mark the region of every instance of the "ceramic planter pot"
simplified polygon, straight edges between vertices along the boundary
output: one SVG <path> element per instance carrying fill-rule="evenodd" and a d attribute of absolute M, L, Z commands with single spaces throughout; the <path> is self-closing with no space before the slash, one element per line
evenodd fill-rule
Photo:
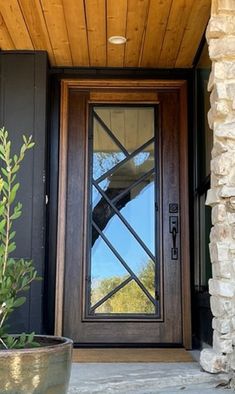
<path fill-rule="evenodd" d="M 35 338 L 43 346 L 36 348 L 28 349 L 0 350 L 0 393 L 13 394 L 63 394 L 67 393 L 71 369 L 72 341 L 66 338 L 51 336 L 35 336 Z"/>

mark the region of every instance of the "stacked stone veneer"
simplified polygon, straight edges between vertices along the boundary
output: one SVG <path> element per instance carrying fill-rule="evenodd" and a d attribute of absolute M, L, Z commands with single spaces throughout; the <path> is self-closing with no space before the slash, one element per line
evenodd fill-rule
<path fill-rule="evenodd" d="M 211 188 L 208 192 L 207 199 L 207 204 L 212 206 L 212 221 L 213 225 L 210 237 L 210 253 L 212 265 L 212 277 L 209 281 L 209 291 L 211 295 L 211 308 L 213 315 L 213 349 L 206 349 L 201 352 L 201 364 L 204 369 L 212 373 L 235 369 L 235 0 L 212 0 L 211 18 L 207 30 L 207 37 L 209 48 L 209 54 L 212 61 L 212 70 L 209 81 L 211 108 L 208 114 L 209 124 L 214 134 L 214 140 L 211 164 Z"/>

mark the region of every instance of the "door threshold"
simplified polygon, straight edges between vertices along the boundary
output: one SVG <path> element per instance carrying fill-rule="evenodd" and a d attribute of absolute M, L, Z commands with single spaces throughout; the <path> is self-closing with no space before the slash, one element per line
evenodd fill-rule
<path fill-rule="evenodd" d="M 116 348 L 114 352 L 112 348 L 77 348 L 73 350 L 73 362 L 78 363 L 156 363 L 168 363 L 189 362 L 193 362 L 194 360 L 192 357 L 191 353 L 183 348 L 131 348 Z"/>
<path fill-rule="evenodd" d="M 181 343 L 74 343 L 74 348 L 93 348 L 91 349 L 100 348 L 184 348 L 183 344 Z"/>

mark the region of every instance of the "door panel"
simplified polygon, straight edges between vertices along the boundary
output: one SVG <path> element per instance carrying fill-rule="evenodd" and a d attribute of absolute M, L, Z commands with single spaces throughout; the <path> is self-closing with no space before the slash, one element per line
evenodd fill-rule
<path fill-rule="evenodd" d="M 130 105 L 120 103 L 120 90 L 117 95 L 119 104 L 105 105 L 92 104 L 91 91 L 84 92 L 71 88 L 68 99 L 67 197 L 66 204 L 65 263 L 63 316 L 63 334 L 72 337 L 77 343 L 132 343 L 178 344 L 183 342 L 182 332 L 180 231 L 179 170 L 179 96 L 177 90 L 158 92 L 158 102 L 145 105 L 137 103 Z M 139 212 L 139 223 L 132 207 L 138 196 L 142 198 L 134 208 Z M 89 135 L 87 123 L 89 108 L 93 135 Z M 126 124 L 127 131 L 121 125 L 129 110 L 131 115 Z M 154 115 L 154 122 L 150 126 L 151 110 Z M 135 298 L 136 302 L 128 302 L 127 297 Z M 93 172 L 93 185 L 88 181 Z M 93 218 L 93 233 L 90 225 Z M 139 116 L 139 127 L 135 126 Z M 111 95 L 115 103 L 115 93 Z M 155 230 L 153 235 L 154 220 L 155 216 Z M 142 207 L 144 199 L 147 205 Z M 137 268 L 138 258 L 141 264 Z M 108 263 L 111 268 L 104 268 Z M 175 235 L 174 228 L 178 231 Z"/>

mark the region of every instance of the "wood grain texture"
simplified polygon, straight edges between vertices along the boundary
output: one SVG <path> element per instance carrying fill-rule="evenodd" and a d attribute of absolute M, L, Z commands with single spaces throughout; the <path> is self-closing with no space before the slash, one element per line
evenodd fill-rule
<path fill-rule="evenodd" d="M 105 91 L 107 92 L 97 90 L 93 90 L 90 94 L 90 100 L 93 102 L 105 102 L 109 103 L 110 101 L 121 102 L 125 102 L 129 103 L 133 102 L 146 103 L 158 103 L 158 96 L 155 90 L 151 92 L 149 91 L 130 92 L 129 90 L 120 92 L 114 91 Z"/>
<path fill-rule="evenodd" d="M 3 0 L 0 0 L 0 10 L 6 26 L 9 32 L 9 34 L 13 42 L 16 49 L 18 48 L 30 50 L 34 49 L 29 33 L 22 14 L 19 4 L 17 0 L 11 0 L 7 1 Z"/>
<path fill-rule="evenodd" d="M 55 65 L 55 60 L 54 55 L 48 33 L 44 17 L 41 6 L 40 0 L 18 0 L 26 25 L 30 33 L 30 36 L 34 46 L 34 50 L 46 50 L 48 54 L 51 65 Z"/>
<path fill-rule="evenodd" d="M 59 175 L 58 198 L 58 222 L 59 224 L 57 228 L 57 244 L 56 277 L 55 312 L 56 317 L 54 331 L 55 335 L 62 335 L 63 307 L 64 281 L 64 272 L 65 266 L 64 262 L 65 250 L 66 218 L 66 202 L 64 197 L 67 193 L 67 184 L 66 180 L 67 168 L 67 157 L 68 135 L 67 129 L 68 107 L 68 91 L 66 86 L 62 81 L 61 90 L 61 107 L 60 115 L 61 113 L 60 140 L 59 163 Z"/>
<path fill-rule="evenodd" d="M 124 66 L 127 67 L 138 67 L 141 56 L 141 53 L 145 30 L 148 12 L 149 6 L 149 0 L 128 0 L 127 17 L 127 24 L 126 33 L 127 41 L 125 49 L 125 53 Z"/>
<path fill-rule="evenodd" d="M 169 13 L 171 8 L 172 0 L 167 0 L 163 2 L 162 0 L 150 0 L 149 10 L 144 43 L 141 61 L 140 64 L 144 67 L 154 67 L 157 65 L 163 42 L 167 24 Z"/>
<path fill-rule="evenodd" d="M 172 4 L 165 33 L 161 51 L 158 63 L 158 66 L 164 68 L 173 68 L 175 65 L 181 43 L 184 33 L 185 28 L 194 0 L 174 0 Z"/>
<path fill-rule="evenodd" d="M 196 54 L 196 45 L 192 45 L 192 38 L 194 43 L 200 43 L 207 24 L 210 11 L 211 1 L 209 0 L 198 0 L 193 2 L 190 14 L 189 15 L 179 50 L 175 64 L 175 68 L 186 67 L 191 67 L 193 64 L 194 58 Z M 200 25 L 200 29 L 198 29 L 198 25 Z"/>
<path fill-rule="evenodd" d="M 114 363 L 118 362 L 135 363 L 143 362 L 147 363 L 152 362 L 193 362 L 191 354 L 184 349 L 178 349 L 170 348 L 166 349 L 134 348 L 127 348 L 119 349 L 121 348 L 110 349 L 73 349 L 73 362 L 78 363 L 91 363 L 95 362 L 100 363 Z"/>
<path fill-rule="evenodd" d="M 161 79 L 127 79 L 108 79 L 102 78 L 101 80 L 97 79 L 68 79 L 64 80 L 64 85 L 65 83 L 68 89 L 77 88 L 84 88 L 97 90 L 97 88 L 101 89 L 104 91 L 108 90 L 112 87 L 114 91 L 122 90 L 123 88 L 131 90 L 146 90 L 150 89 L 152 91 L 156 89 L 157 94 L 157 89 L 172 90 L 171 88 L 180 89 L 185 82 L 182 80 L 170 80 L 172 81 Z"/>
<path fill-rule="evenodd" d="M 107 37 L 106 30 L 106 4 L 105 0 L 89 0 L 85 2 L 88 37 L 89 50 L 90 58 L 90 66 L 106 66 L 107 62 L 107 58 L 106 54 L 107 50 L 107 46 L 106 37 Z"/>
<path fill-rule="evenodd" d="M 56 65 L 60 65 L 67 66 L 72 65 L 72 60 L 69 41 L 67 31 L 65 20 L 63 7 L 62 0 L 40 0 L 45 19 L 50 40 L 54 54 Z"/>
<path fill-rule="evenodd" d="M 161 141 L 161 159 L 160 178 L 159 182 L 162 188 L 162 192 L 159 204 L 159 210 L 162 216 L 160 219 L 159 227 L 162 228 L 162 238 L 159 243 L 162 256 L 163 268 L 160 272 L 162 276 L 162 291 L 164 299 L 164 316 L 170 327 L 169 334 L 171 337 L 171 343 L 173 339 L 177 334 L 180 326 L 183 322 L 183 316 L 181 308 L 182 299 L 181 288 L 182 283 L 181 278 L 181 270 L 182 260 L 179 252 L 177 260 L 171 260 L 171 249 L 173 246 L 172 235 L 169 231 L 169 205 L 171 203 L 175 203 L 179 206 L 184 203 L 179 199 L 179 190 L 181 186 L 180 182 L 181 176 L 179 166 L 179 136 L 180 126 L 179 117 L 178 90 L 159 94 L 159 98 L 161 106 L 161 110 L 160 127 L 161 131 L 160 135 Z M 176 246 L 180 251 L 181 241 L 181 233 L 176 235 Z M 178 223 L 182 219 L 178 213 Z M 164 329 L 168 330 L 168 326 Z"/>
<path fill-rule="evenodd" d="M 86 24 L 84 4 L 83 0 L 73 1 L 75 0 L 63 0 L 63 5 L 65 18 L 68 34 L 70 44 L 72 59 L 72 65 L 89 66 L 89 56 L 87 36 Z"/>
<path fill-rule="evenodd" d="M 0 15 L 0 48 L 4 48 L 7 50 L 11 50 L 15 49 L 15 46 L 10 35 L 6 25 L 1 14 Z"/>
<path fill-rule="evenodd" d="M 82 314 L 83 295 L 83 270 L 81 270 L 85 252 L 85 247 L 83 241 L 86 231 L 86 181 L 87 183 L 85 163 L 87 153 L 86 128 L 87 117 L 86 110 L 88 97 L 86 92 L 72 90 L 68 92 L 68 115 L 67 119 L 68 125 L 67 129 L 68 133 L 67 146 L 67 173 L 66 177 L 67 193 L 62 197 L 65 204 L 65 252 L 64 256 L 65 262 L 65 274 L 64 281 L 71 284 L 70 291 L 64 291 L 63 326 L 63 333 L 67 329 L 71 332 L 72 336 L 76 335 Z M 73 175 L 76 174 L 76 182 Z M 73 282 L 76 277 L 76 284 Z"/>
<path fill-rule="evenodd" d="M 190 244 L 189 231 L 182 231 L 182 229 L 189 229 L 189 206 L 188 183 L 188 139 L 187 124 L 188 120 L 187 99 L 187 88 L 186 83 L 182 87 L 180 93 L 180 124 L 181 126 L 179 132 L 179 143 L 182 154 L 179 155 L 179 162 L 181 178 L 180 196 L 180 200 L 184 202 L 181 206 L 181 234 L 182 241 L 181 245 L 182 271 L 182 312 L 184 317 L 183 322 L 183 339 L 185 347 L 188 349 L 192 349 L 192 338 L 191 331 L 192 333 L 191 318 L 191 300 L 190 271 Z"/>
<path fill-rule="evenodd" d="M 191 67 L 206 26 L 210 13 L 210 0 L 94 0 L 0 0 L 0 7 L 2 18 L 0 22 L 0 45 L 3 50 L 13 49 L 22 50 L 26 49 L 47 50 L 51 66 L 138 67 Z M 113 45 L 108 42 L 108 38 L 114 35 L 124 35 L 127 39 L 127 43 L 123 45 Z"/>
<path fill-rule="evenodd" d="M 108 0 L 107 3 L 107 46 L 108 44 L 107 51 L 107 66 L 112 67 L 123 67 L 124 57 L 125 45 L 116 45 L 108 43 L 108 38 L 112 36 L 116 36 L 120 35 L 126 37 L 126 30 L 127 8 L 127 0 L 119 0 L 117 3 L 117 0 Z"/>

